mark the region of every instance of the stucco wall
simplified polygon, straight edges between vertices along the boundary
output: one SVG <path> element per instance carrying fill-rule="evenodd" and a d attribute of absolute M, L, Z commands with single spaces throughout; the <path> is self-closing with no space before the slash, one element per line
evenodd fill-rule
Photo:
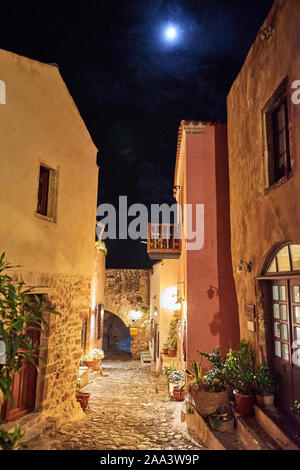
<path fill-rule="evenodd" d="M 230 347 L 235 347 L 239 340 L 238 312 L 235 289 L 231 266 L 229 215 L 229 187 L 226 125 L 217 124 L 215 125 L 206 125 L 203 132 L 197 130 L 197 124 L 193 130 L 187 129 L 185 140 L 186 165 L 185 169 L 186 177 L 186 191 L 184 204 L 204 204 L 204 244 L 202 248 L 197 250 L 190 250 L 186 251 L 187 333 L 187 358 L 199 360 L 198 350 L 209 352 L 219 346 L 222 352 L 226 353 Z"/>
<path fill-rule="evenodd" d="M 300 80 L 300 13 L 299 2 L 294 0 L 278 0 L 274 5 L 263 26 L 272 26 L 272 37 L 265 41 L 258 35 L 237 78 L 234 83 L 228 97 L 228 130 L 229 150 L 232 256 L 239 308 L 241 335 L 251 341 L 255 348 L 264 351 L 264 306 L 258 284 L 255 284 L 255 277 L 261 274 L 264 262 L 276 245 L 288 241 L 300 242 L 300 214 L 299 210 L 300 196 L 300 174 L 298 162 L 300 149 L 300 105 L 295 105 L 289 100 L 291 157 L 293 175 L 287 182 L 265 194 L 263 128 L 262 109 L 284 79 L 288 77 L 289 85 L 295 80 Z M 245 303 L 256 304 L 258 316 L 258 332 L 248 331 L 244 307 Z M 253 262 L 253 273 L 237 273 L 236 267 L 241 259 Z"/>
<path fill-rule="evenodd" d="M 42 354 L 47 362 L 39 368 L 36 409 L 42 412 L 44 417 L 50 416 L 64 420 L 74 418 L 81 410 L 75 399 L 75 387 L 81 352 L 81 331 L 83 318 L 89 317 L 91 301 L 91 282 L 96 254 L 95 233 L 98 174 L 96 163 L 97 151 L 73 101 L 56 67 L 40 63 L 15 54 L 0 50 L 0 79 L 6 84 L 6 104 L 0 104 L 0 252 L 5 251 L 7 260 L 15 265 L 22 265 L 14 271 L 14 279 L 35 287 L 61 313 L 59 317 L 50 316 L 47 332 L 42 337 Z M 55 223 L 36 216 L 39 178 L 39 168 L 42 163 L 58 171 L 57 208 Z M 98 300 L 103 294 L 103 286 L 97 295 Z M 98 270 L 104 275 L 104 267 Z"/>
<path fill-rule="evenodd" d="M 48 273 L 91 275 L 93 270 L 94 246 L 98 173 L 96 163 L 96 149 L 57 68 L 4 51 L 0 49 L 0 79 L 6 83 L 6 104 L 0 106 L 0 215 L 1 219 L 0 242 L 0 251 L 5 251 L 9 260 L 14 264 L 21 264 L 26 271 L 36 271 Z M 58 170 L 58 186 L 56 223 L 52 223 L 36 217 L 39 174 L 40 162 Z"/>

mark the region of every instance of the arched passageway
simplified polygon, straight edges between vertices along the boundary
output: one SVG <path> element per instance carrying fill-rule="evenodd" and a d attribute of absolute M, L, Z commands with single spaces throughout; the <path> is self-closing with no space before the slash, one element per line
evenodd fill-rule
<path fill-rule="evenodd" d="M 115 352 L 113 353 L 122 352 L 131 353 L 131 341 L 130 330 L 118 316 L 110 312 L 105 311 L 104 315 L 103 336 L 103 349 L 106 354 L 110 352 Z"/>

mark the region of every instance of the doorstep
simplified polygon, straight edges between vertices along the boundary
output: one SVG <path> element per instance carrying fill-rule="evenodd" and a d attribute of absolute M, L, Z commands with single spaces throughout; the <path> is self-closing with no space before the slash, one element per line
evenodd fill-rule
<path fill-rule="evenodd" d="M 254 405 L 255 413 L 255 419 L 268 435 L 279 445 L 281 449 L 286 450 L 300 450 L 299 444 L 294 440 L 296 436 L 297 429 L 293 429 L 292 420 L 285 414 L 284 416 L 277 408 L 273 407 L 269 407 L 263 409 L 256 405 Z M 298 431 L 300 435 L 300 430 L 298 427 Z"/>
<path fill-rule="evenodd" d="M 201 416 L 193 405 L 186 401 L 186 412 L 185 419 L 188 432 L 192 438 L 210 450 L 245 450 L 245 448 L 238 438 L 235 429 L 233 432 L 223 433 L 217 431 L 213 431 L 210 427 L 208 421 Z"/>
<path fill-rule="evenodd" d="M 57 420 L 53 418 L 43 418 L 41 412 L 33 412 L 26 415 L 18 420 L 11 422 L 9 422 L 2 426 L 2 430 L 3 429 L 7 431 L 12 432 L 16 426 L 20 426 L 21 430 L 24 435 L 20 442 L 25 445 L 27 442 L 32 440 L 48 431 L 55 428 L 57 424 Z"/>

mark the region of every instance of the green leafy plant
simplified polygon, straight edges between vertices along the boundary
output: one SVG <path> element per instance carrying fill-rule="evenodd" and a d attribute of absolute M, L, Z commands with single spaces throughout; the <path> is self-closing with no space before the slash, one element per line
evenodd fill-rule
<path fill-rule="evenodd" d="M 170 319 L 169 327 L 167 343 L 169 349 L 177 349 L 177 321 L 176 319 L 172 319 L 171 321 Z"/>
<path fill-rule="evenodd" d="M 300 401 L 296 400 L 291 404 L 290 409 L 290 410 L 294 412 L 295 414 L 300 416 Z"/>
<path fill-rule="evenodd" d="M 218 408 L 215 413 L 211 414 L 210 417 L 210 421 L 211 425 L 214 430 L 218 430 L 222 425 L 224 423 L 232 420 L 233 419 L 233 415 L 229 408 L 225 407 L 223 408 Z"/>
<path fill-rule="evenodd" d="M 213 392 L 217 393 L 225 390 L 225 383 L 224 376 L 223 372 L 224 360 L 220 353 L 220 349 L 219 347 L 211 353 L 207 353 L 196 351 L 202 356 L 200 363 L 194 360 L 190 361 L 192 365 L 192 370 L 186 370 L 187 375 L 192 378 L 187 385 L 188 388 L 192 388 L 195 390 L 200 390 L 209 392 Z M 213 367 L 204 375 L 202 369 L 202 360 L 204 356 L 209 360 Z"/>
<path fill-rule="evenodd" d="M 168 378 L 169 382 L 173 384 L 176 388 L 181 388 L 184 383 L 184 371 L 180 370 L 173 370 L 173 371 L 169 373 Z"/>
<path fill-rule="evenodd" d="M 254 382 L 257 393 L 261 395 L 271 395 L 276 393 L 277 389 L 275 378 L 271 373 L 266 365 L 261 363 L 258 367 L 256 374 L 254 377 Z"/>
<path fill-rule="evenodd" d="M 19 444 L 20 439 L 22 438 L 24 434 L 22 433 L 21 429 L 18 425 L 14 430 L 13 432 L 8 432 L 2 429 L 0 429 L 0 447 L 4 450 L 13 450 L 17 448 Z"/>
<path fill-rule="evenodd" d="M 10 269 L 18 267 L 10 264 L 5 261 L 5 252 L 0 257 L 0 340 L 3 352 L 0 367 L 0 389 L 5 400 L 10 399 L 12 406 L 14 401 L 11 389 L 14 374 L 20 373 L 24 360 L 28 360 L 36 367 L 38 359 L 43 360 L 39 355 L 39 345 L 34 343 L 29 332 L 35 330 L 43 333 L 46 323 L 44 317 L 46 313 L 58 313 L 48 305 L 42 302 L 40 298 L 34 293 L 32 288 L 26 288 L 23 282 L 15 283 L 7 273 Z M 7 449 L 13 449 L 22 433 L 16 428 L 11 434 L 1 429 L 0 447 Z"/>
<path fill-rule="evenodd" d="M 251 350 L 250 345 L 246 340 L 242 340 L 237 350 L 230 349 L 227 355 L 224 365 L 223 369 L 224 377 L 226 383 L 233 387 L 238 393 L 245 395 L 251 394 L 253 388 L 254 382 L 254 368 L 253 355 Z"/>

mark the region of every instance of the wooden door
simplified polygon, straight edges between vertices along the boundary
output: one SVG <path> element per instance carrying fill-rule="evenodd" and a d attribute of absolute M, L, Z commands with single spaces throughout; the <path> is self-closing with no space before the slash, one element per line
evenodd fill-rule
<path fill-rule="evenodd" d="M 300 280 L 287 280 L 280 280 L 272 281 L 271 288 L 272 346 L 272 368 L 278 379 L 280 388 L 278 395 L 280 407 L 288 410 L 293 400 L 298 399 L 300 388 L 300 367 L 295 362 L 295 343 L 294 338 L 300 336 Z"/>
<path fill-rule="evenodd" d="M 3 408 L 3 418 L 8 421 L 13 421 L 22 417 L 35 409 L 37 378 L 37 369 L 29 360 L 24 360 L 19 374 L 14 374 L 13 381 L 11 389 L 14 399 L 12 404 L 10 399 L 7 400 Z M 40 332 L 35 330 L 27 330 L 26 333 L 32 340 L 35 345 L 40 345 Z M 35 360 L 37 366 L 38 361 L 37 357 Z"/>

